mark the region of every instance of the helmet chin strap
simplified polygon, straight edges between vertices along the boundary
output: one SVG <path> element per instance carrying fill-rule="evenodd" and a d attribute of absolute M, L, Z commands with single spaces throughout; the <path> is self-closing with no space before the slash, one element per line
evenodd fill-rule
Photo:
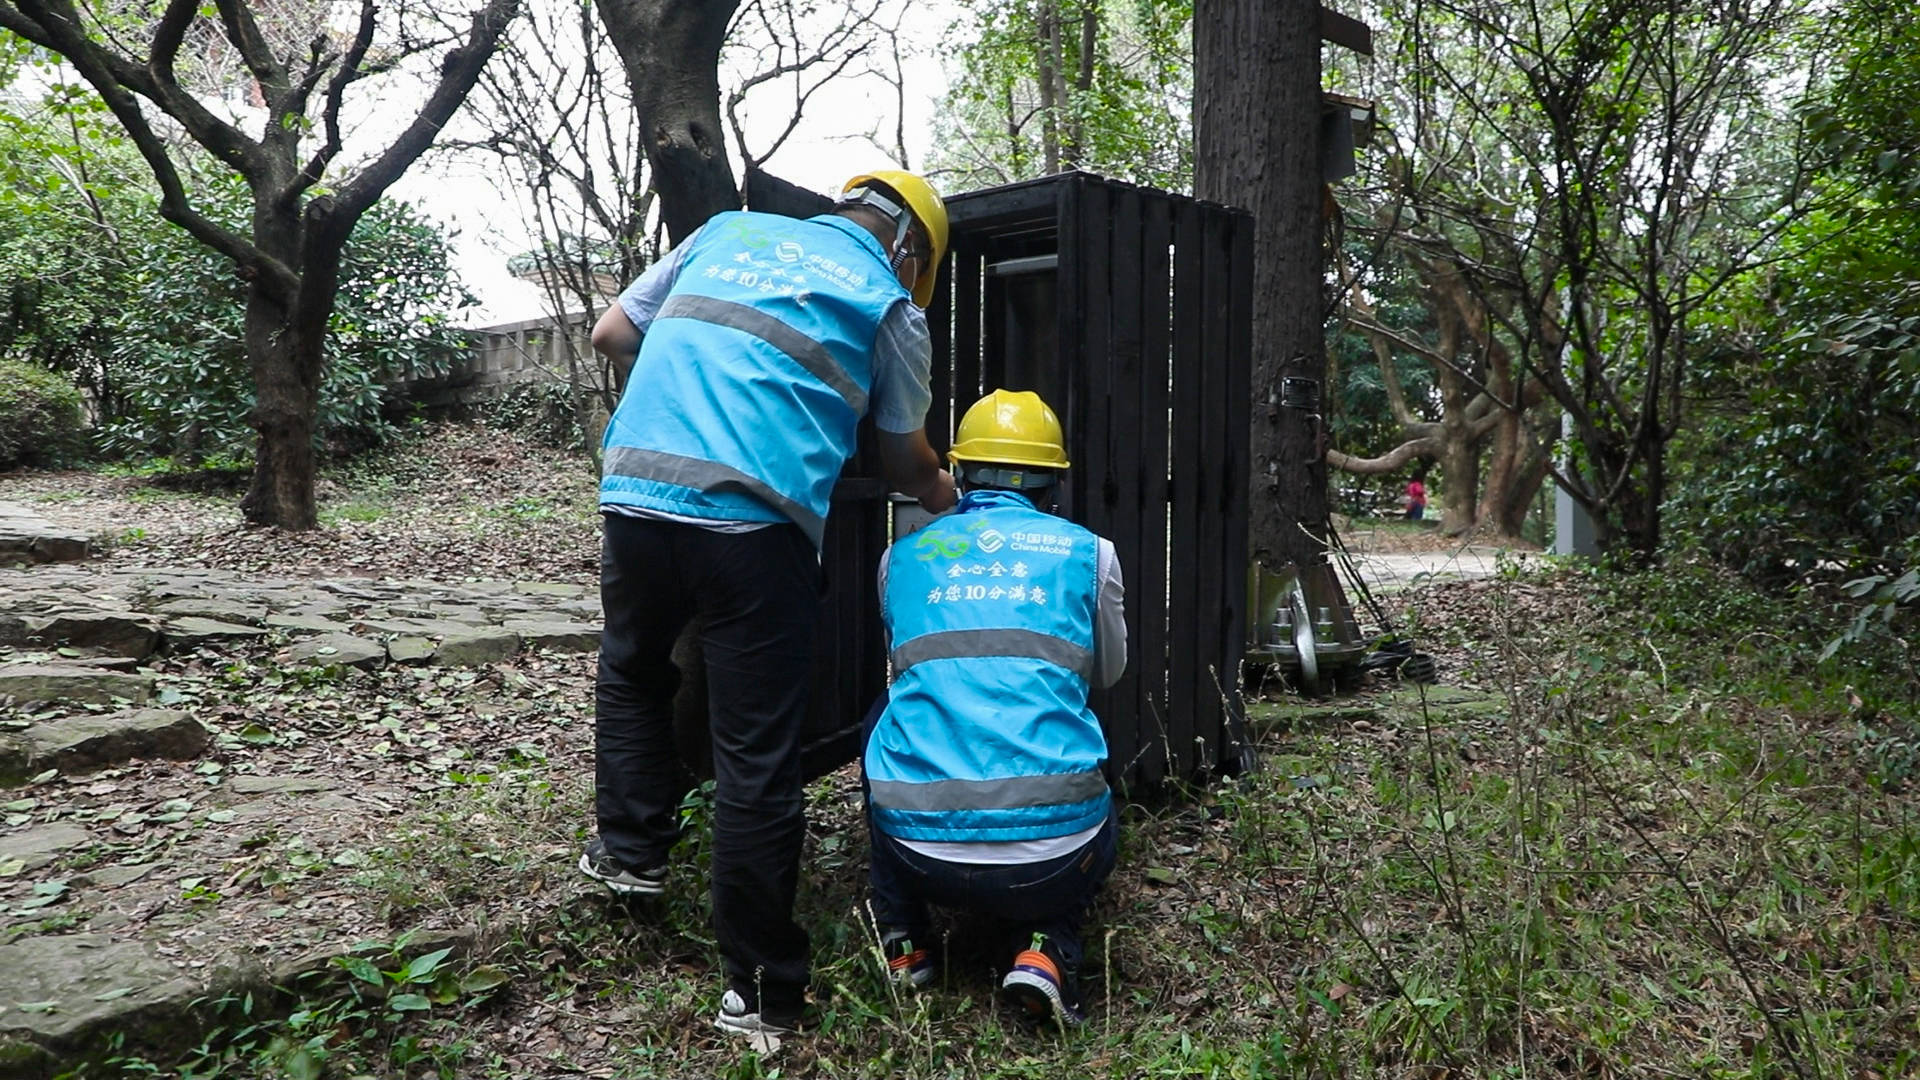
<path fill-rule="evenodd" d="M 864 205 L 877 210 L 895 223 L 896 229 L 888 268 L 896 273 L 900 265 L 908 256 L 905 241 L 913 222 L 910 212 L 869 187 L 861 187 L 845 193 L 839 198 L 839 206 Z"/>

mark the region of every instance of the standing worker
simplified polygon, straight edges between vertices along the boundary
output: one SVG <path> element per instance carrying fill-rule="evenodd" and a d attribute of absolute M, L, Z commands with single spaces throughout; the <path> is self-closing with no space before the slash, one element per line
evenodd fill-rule
<path fill-rule="evenodd" d="M 671 702 L 681 677 L 669 658 L 677 637 L 694 616 L 702 618 L 715 782 L 711 881 L 714 928 L 727 980 L 716 1024 L 730 1033 L 790 1033 L 802 1023 L 809 979 L 809 936 L 792 918 L 804 823 L 800 746 L 822 585 L 819 551 L 835 479 L 855 448 L 856 426 L 872 404 L 882 467 L 890 484 L 936 513 L 953 505 L 955 483 L 924 436 L 931 352 L 924 314 L 949 232 L 944 205 L 923 178 L 885 170 L 851 179 L 832 213 L 804 220 L 751 212 L 719 213 L 635 281 L 594 325 L 592 345 L 631 374 L 604 438 L 601 598 L 605 617 L 596 685 L 596 811 L 598 830 L 578 862 L 581 872 L 628 897 L 663 893 L 683 790 L 672 729 Z"/>
<path fill-rule="evenodd" d="M 950 458 L 964 490 L 957 509 L 893 544 L 881 566 L 882 611 L 896 678 L 868 736 L 864 760 L 872 851 L 870 877 L 875 928 L 893 979 L 914 988 L 933 980 L 928 902 L 993 917 L 1007 932 L 1002 995 L 1034 1017 L 1063 1025 L 1080 1023 L 1080 928 L 1088 906 L 1115 864 L 1117 827 L 1113 801 L 1102 771 L 1109 752 L 1100 723 L 1088 706 L 1089 683 L 1109 687 L 1123 674 L 1127 659 L 1121 571 L 1111 542 L 1047 512 L 1067 461 L 1057 415 L 1034 393 L 997 390 L 964 414 Z"/>

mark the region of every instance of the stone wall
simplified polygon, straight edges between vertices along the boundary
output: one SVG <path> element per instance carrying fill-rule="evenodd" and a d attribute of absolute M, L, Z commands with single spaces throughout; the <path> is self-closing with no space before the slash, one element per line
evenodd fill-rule
<path fill-rule="evenodd" d="M 569 336 L 579 362 L 598 369 L 588 341 L 594 316 L 586 312 L 569 315 L 563 324 L 549 317 L 495 325 L 470 332 L 471 349 L 454 357 L 445 376 L 412 379 L 399 388 L 402 397 L 428 408 L 471 405 L 493 400 L 515 385 L 528 382 L 566 382 L 569 370 Z"/>

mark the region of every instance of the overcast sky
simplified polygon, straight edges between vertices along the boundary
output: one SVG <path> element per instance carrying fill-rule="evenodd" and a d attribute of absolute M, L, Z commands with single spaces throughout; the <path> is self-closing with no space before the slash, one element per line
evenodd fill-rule
<path fill-rule="evenodd" d="M 481 305 L 465 314 L 463 323 L 480 326 L 540 317 L 546 314 L 541 290 L 506 273 L 505 261 L 536 245 L 518 210 L 508 205 L 499 189 L 496 161 L 481 151 L 423 159 L 390 193 L 415 204 L 431 216 L 457 229 L 458 268 L 468 289 L 481 299 Z M 829 192 L 860 171 L 899 165 L 864 138 L 878 116 L 882 130 L 891 133 L 896 102 L 892 88 L 874 78 L 838 80 L 810 97 L 799 127 L 766 164 L 766 170 L 809 189 Z M 908 2 L 902 35 L 915 51 L 906 61 L 906 144 L 915 165 L 923 164 L 929 146 L 934 107 L 947 88 L 938 45 L 954 14 L 950 2 Z M 748 99 L 743 118 L 749 142 L 762 147 L 773 141 L 791 113 L 792 92 L 769 88 Z"/>

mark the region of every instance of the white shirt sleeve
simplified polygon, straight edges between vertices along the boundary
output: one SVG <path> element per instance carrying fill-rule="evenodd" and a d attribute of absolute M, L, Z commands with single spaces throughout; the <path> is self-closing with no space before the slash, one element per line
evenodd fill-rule
<path fill-rule="evenodd" d="M 623 312 L 636 329 L 644 335 L 668 295 L 695 237 L 699 235 L 701 229 L 697 228 L 678 245 L 647 269 L 619 295 L 618 302 Z"/>
<path fill-rule="evenodd" d="M 1124 587 L 1121 568 L 1114 545 L 1106 538 L 1099 538 L 1097 552 L 1098 592 L 1094 636 L 1096 659 L 1096 684 L 1102 688 L 1112 686 L 1123 674 L 1127 665 L 1127 629 L 1124 610 Z"/>
<path fill-rule="evenodd" d="M 895 303 L 884 316 L 876 334 L 873 357 L 874 375 L 871 411 L 878 430 L 896 434 L 910 433 L 924 427 L 926 414 L 932 402 L 930 374 L 931 348 L 925 313 L 905 299 Z"/>

